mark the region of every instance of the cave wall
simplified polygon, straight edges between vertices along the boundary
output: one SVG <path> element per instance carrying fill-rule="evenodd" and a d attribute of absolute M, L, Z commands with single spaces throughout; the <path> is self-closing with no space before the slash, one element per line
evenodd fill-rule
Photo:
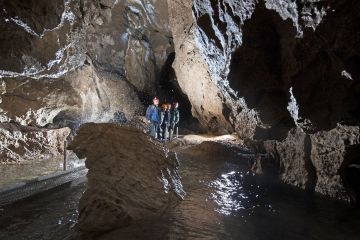
<path fill-rule="evenodd" d="M 99 120 L 108 120 L 116 109 L 124 112 L 130 116 L 142 112 L 144 96 L 155 94 L 158 83 L 158 76 L 168 56 L 173 50 L 171 35 L 168 24 L 167 7 L 166 2 L 156 1 L 113 1 L 109 0 L 93 1 L 81 1 L 67 0 L 54 3 L 46 1 L 36 2 L 20 1 L 4 1 L 4 8 L 1 14 L 2 21 L 0 26 L 3 33 L 0 39 L 2 43 L 0 65 L 1 82 L 3 93 L 1 99 L 14 98 L 14 100 L 2 101 L 2 118 L 17 118 L 25 119 L 25 114 L 17 112 L 21 105 L 15 105 L 9 106 L 8 101 L 15 102 L 25 95 L 36 96 L 37 92 L 27 92 L 27 88 L 43 91 L 40 85 L 49 83 L 47 95 L 57 96 L 63 94 L 68 102 L 62 104 L 72 108 L 79 108 L 76 112 L 78 121 Z M 33 116 L 33 121 L 40 125 L 51 123 L 58 112 L 67 110 L 52 106 L 51 101 L 48 107 L 42 96 L 37 100 L 33 99 L 32 113 L 45 109 L 55 111 L 48 116 L 46 123 L 41 120 L 42 116 Z M 70 99 L 83 96 L 81 95 L 92 95 L 83 97 L 84 101 Z M 87 101 L 91 101 L 92 109 L 87 106 Z M 108 116 L 102 116 L 105 109 Z M 30 15 L 28 8 L 33 9 Z M 23 109 L 30 109 L 27 105 Z"/>
<path fill-rule="evenodd" d="M 276 0 L 252 1 L 200 0 L 194 2 L 193 12 L 197 24 L 194 32 L 198 47 L 207 64 L 212 80 L 223 93 L 229 102 L 234 101 L 238 107 L 238 112 L 233 112 L 235 118 L 246 109 L 254 110 L 256 129 L 250 134 L 242 137 L 283 140 L 291 128 L 298 127 L 309 133 L 324 130 L 334 129 L 339 121 L 349 124 L 360 120 L 357 114 L 359 107 L 358 76 L 359 56 L 358 35 L 359 5 L 358 1 L 296 1 Z M 243 120 L 237 119 L 233 124 L 241 126 Z"/>
<path fill-rule="evenodd" d="M 168 22 L 168 9 L 166 1 L 145 0 L 135 1 L 99 0 L 95 1 L 81 0 L 32 1 L 18 0 L 12 1 L 0 0 L 3 7 L 0 12 L 0 85 L 0 122 L 13 124 L 15 129 L 17 124 L 37 128 L 42 131 L 69 126 L 73 133 L 81 123 L 109 121 L 117 111 L 123 112 L 127 118 L 143 114 L 145 105 L 148 104 L 151 96 L 158 93 L 159 77 L 168 57 L 174 50 Z M 10 141 L 14 139 L 9 135 L 4 135 Z"/>
<path fill-rule="evenodd" d="M 359 133 L 359 77 L 360 61 L 359 30 L 360 5 L 358 1 L 327 1 L 253 0 L 194 0 L 192 10 L 195 21 L 194 35 L 197 48 L 207 68 L 211 80 L 223 96 L 223 101 L 230 111 L 228 120 L 239 135 L 256 151 L 262 149 L 275 158 L 279 177 L 283 182 L 340 199 L 350 200 L 354 196 L 354 190 L 347 187 L 342 179 L 346 177 L 341 169 L 346 168 L 346 149 L 358 145 Z M 266 145 L 274 146 L 267 150 Z"/>

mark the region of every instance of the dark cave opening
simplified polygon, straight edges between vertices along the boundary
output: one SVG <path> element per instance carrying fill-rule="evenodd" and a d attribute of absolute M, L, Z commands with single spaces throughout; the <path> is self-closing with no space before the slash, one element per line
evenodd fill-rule
<path fill-rule="evenodd" d="M 158 90 L 156 94 L 160 99 L 161 103 L 167 102 L 168 103 L 179 102 L 180 120 L 180 128 L 184 129 L 185 128 L 192 131 L 196 132 L 201 131 L 199 123 L 197 119 L 193 117 L 191 110 L 192 106 L 186 94 L 184 94 L 179 85 L 177 81 L 176 73 L 172 66 L 175 59 L 175 52 L 170 53 L 158 76 L 159 86 Z M 153 96 L 149 96 L 146 102 L 150 103 Z"/>
<path fill-rule="evenodd" d="M 356 77 L 360 68 L 358 45 L 359 40 L 358 35 L 353 33 L 359 32 L 359 15 L 357 9 L 360 9 L 359 1 L 352 0 L 345 2 L 337 1 L 334 5 L 334 10 L 328 13 L 321 24 L 317 27 L 315 32 L 310 29 L 304 32 L 304 37 L 296 45 L 293 56 L 298 64 L 298 69 L 294 72 L 291 80 L 293 85 L 293 91 L 299 105 L 299 111 L 302 117 L 310 120 L 312 124 L 312 131 L 327 130 L 333 129 L 340 122 L 353 124 L 355 122 L 359 122 L 359 90 L 355 90 L 358 85 Z M 349 72 L 353 78 L 352 80 L 343 76 L 343 71 Z M 342 26 L 335 30 L 333 26 Z"/>
<path fill-rule="evenodd" d="M 249 107 L 254 108 L 259 111 L 261 120 L 268 126 L 267 128 L 258 127 L 256 131 L 256 139 L 273 139 L 280 140 L 285 138 L 289 129 L 294 128 L 294 121 L 291 117 L 287 109 L 289 99 L 289 95 L 286 83 L 283 78 L 283 58 L 284 50 L 283 42 L 290 38 L 291 33 L 295 33 L 292 24 L 288 21 L 284 23 L 278 15 L 274 11 L 268 10 L 261 3 L 255 11 L 252 18 L 245 23 L 243 30 L 243 44 L 234 52 L 230 66 L 229 81 L 231 88 L 238 92 L 238 95 L 244 97 Z"/>

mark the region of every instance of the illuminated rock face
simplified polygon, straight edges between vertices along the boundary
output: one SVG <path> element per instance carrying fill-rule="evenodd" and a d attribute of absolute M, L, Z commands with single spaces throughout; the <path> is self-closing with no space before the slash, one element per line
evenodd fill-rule
<path fill-rule="evenodd" d="M 358 36 L 354 36 L 352 32 L 359 32 L 359 27 L 355 23 L 360 17 L 359 13 L 352 7 L 360 4 L 356 1 L 352 1 L 350 6 L 346 1 L 302 1 L 296 2 L 288 0 L 242 1 L 223 0 L 215 1 L 207 0 L 203 1 L 194 1 L 193 13 L 197 24 L 194 31 L 198 48 L 208 67 L 211 78 L 225 97 L 227 104 L 233 102 L 232 117 L 236 130 L 246 138 L 283 140 L 291 128 L 297 126 L 308 132 L 333 129 L 339 121 L 359 121 L 359 105 L 357 88 L 359 59 Z"/>
<path fill-rule="evenodd" d="M 307 134 L 299 129 L 291 130 L 285 140 L 275 143 L 276 147 L 270 151 L 275 157 L 279 164 L 279 169 L 280 179 L 286 183 L 311 191 L 315 191 L 331 197 L 348 201 L 354 200 L 358 197 L 353 185 L 356 184 L 357 179 L 349 177 L 348 172 L 354 170 L 359 162 L 358 158 L 359 154 L 360 134 L 358 126 L 348 126 L 339 124 L 337 127 L 329 131 L 322 131 L 312 134 Z"/>
<path fill-rule="evenodd" d="M 64 149 L 64 143 L 70 132 L 70 128 L 52 129 L 41 129 L 34 127 L 20 126 L 22 125 L 11 123 L 0 123 L 0 164 L 17 164 L 36 159 L 37 160 L 45 159 L 62 158 Z"/>
<path fill-rule="evenodd" d="M 4 1 L 4 7 L 0 14 L 1 19 L 0 32 L 5 33 L 0 36 L 2 45 L 0 49 L 1 113 L 2 121 L 14 120 L 23 124 L 34 124 L 41 126 L 69 117 L 78 123 L 90 121 L 108 121 L 115 111 L 122 111 L 129 117 L 143 113 L 143 102 L 149 96 L 155 93 L 159 84 L 159 76 L 162 68 L 173 49 L 168 21 L 166 1 L 84 1 L 64 0 L 52 2 L 44 1 L 16 1 Z M 21 103 L 29 101 L 31 106 L 22 106 Z M 28 13 L 30 7 L 32 14 Z"/>
<path fill-rule="evenodd" d="M 195 28 L 195 23 L 191 12 L 192 0 L 182 1 L 168 1 L 170 21 L 175 47 L 176 58 L 173 67 L 176 73 L 178 83 L 182 90 L 188 97 L 192 105 L 192 113 L 204 126 L 213 131 L 223 131 L 225 130 L 232 131 L 232 128 L 228 120 L 230 111 L 225 104 L 226 100 L 220 90 L 212 80 L 209 70 L 209 66 L 207 65 L 205 60 L 200 53 L 199 48 L 196 42 L 194 34 Z"/>
<path fill-rule="evenodd" d="M 84 122 L 104 122 L 112 119 L 115 112 L 123 112 L 127 118 L 144 113 L 144 108 L 150 97 L 159 91 L 159 78 L 161 71 L 173 49 L 168 21 L 166 1 L 117 1 L 113 0 L 89 1 L 62 0 L 56 1 L 24 1 L 20 0 L 8 1 L 1 0 L 0 19 L 0 122 L 17 122 L 24 126 L 52 128 L 68 126 L 74 131 Z"/>
<path fill-rule="evenodd" d="M 175 154 L 167 151 L 161 144 L 152 141 L 150 137 L 138 129 L 118 126 L 114 124 L 85 124 L 80 128 L 78 133 L 70 147 L 80 158 L 87 157 L 86 166 L 89 170 L 88 177 L 87 189 L 81 199 L 79 209 L 80 213 L 79 220 L 77 225 L 80 231 L 87 232 L 105 231 L 110 229 L 123 227 L 131 223 L 159 215 L 167 208 L 177 203 L 185 196 L 177 170 L 178 163 Z"/>

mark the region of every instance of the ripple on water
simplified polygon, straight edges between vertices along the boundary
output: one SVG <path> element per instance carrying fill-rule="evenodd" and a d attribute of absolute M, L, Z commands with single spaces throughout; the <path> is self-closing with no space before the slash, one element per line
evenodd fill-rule
<path fill-rule="evenodd" d="M 217 206 L 214 211 L 224 215 L 243 216 L 248 216 L 252 214 L 256 208 L 266 208 L 270 211 L 275 212 L 271 204 L 265 202 L 262 198 L 267 190 L 265 187 L 251 183 L 251 178 L 254 178 L 254 174 L 249 171 L 230 171 L 220 175 L 219 177 L 212 181 L 209 185 L 213 192 L 210 193 L 210 198 L 215 202 Z"/>

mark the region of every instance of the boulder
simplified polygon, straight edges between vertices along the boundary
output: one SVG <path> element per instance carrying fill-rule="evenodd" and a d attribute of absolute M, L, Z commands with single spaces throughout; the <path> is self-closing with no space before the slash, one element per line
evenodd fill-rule
<path fill-rule="evenodd" d="M 80 201 L 78 227 L 81 232 L 98 232 L 123 227 L 135 221 L 142 220 L 162 214 L 167 208 L 179 202 L 185 196 L 177 170 L 178 164 L 176 155 L 170 152 L 160 144 L 154 141 L 140 130 L 133 128 L 120 126 L 112 123 L 102 124 L 89 123 L 81 126 L 76 137 L 69 147 L 81 158 L 86 157 L 86 166 L 89 170 L 87 188 Z"/>

